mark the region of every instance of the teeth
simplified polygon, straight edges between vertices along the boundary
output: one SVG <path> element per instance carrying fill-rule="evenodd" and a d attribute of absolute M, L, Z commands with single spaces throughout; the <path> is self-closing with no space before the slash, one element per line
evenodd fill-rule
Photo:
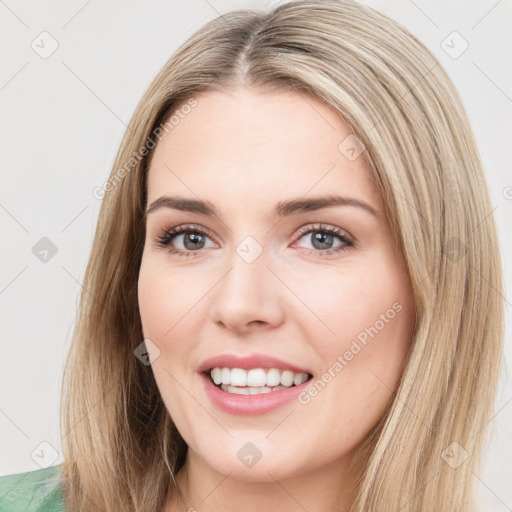
<path fill-rule="evenodd" d="M 220 368 L 216 367 L 211 372 L 211 377 L 214 382 L 216 385 L 221 384 L 222 380 L 222 371 Z"/>
<path fill-rule="evenodd" d="M 267 374 L 266 375 L 266 384 L 269 386 L 276 386 L 280 384 L 281 378 L 281 372 L 277 369 L 271 368 L 273 369 L 268 370 Z"/>
<path fill-rule="evenodd" d="M 232 386 L 236 386 L 241 387 L 247 386 L 247 373 L 245 370 L 237 368 L 233 368 L 230 373 L 230 383 Z"/>
<path fill-rule="evenodd" d="M 273 388 L 277 388 L 282 389 L 299 385 L 308 379 L 308 373 L 297 373 L 287 370 L 282 371 L 276 368 L 266 369 L 258 368 L 247 370 L 236 368 L 221 368 L 217 367 L 210 370 L 210 375 L 213 381 L 217 385 L 221 385 L 221 388 L 225 390 L 236 387 L 236 391 L 227 391 L 230 392 L 244 394 L 253 394 L 269 392 Z"/>
<path fill-rule="evenodd" d="M 251 395 L 268 393 L 274 391 L 282 389 L 287 389 L 286 387 L 281 385 L 277 386 L 271 388 L 266 386 L 260 387 L 239 387 L 228 385 L 220 385 L 221 389 L 226 392 L 236 394 Z"/>
<path fill-rule="evenodd" d="M 290 387 L 293 385 L 294 377 L 294 373 L 290 371 L 284 371 L 281 376 L 281 384 L 285 386 Z"/>
<path fill-rule="evenodd" d="M 307 380 L 307 374 L 306 374 L 300 373 L 302 374 L 294 374 L 293 377 L 293 384 L 296 385 L 296 386 L 301 384 Z"/>
<path fill-rule="evenodd" d="M 262 369 L 252 369 L 247 372 L 247 386 L 254 387 L 261 387 L 266 386 L 266 372 Z"/>
<path fill-rule="evenodd" d="M 230 384 L 230 372 L 229 368 L 224 368 L 222 369 L 221 378 L 222 384 Z"/>

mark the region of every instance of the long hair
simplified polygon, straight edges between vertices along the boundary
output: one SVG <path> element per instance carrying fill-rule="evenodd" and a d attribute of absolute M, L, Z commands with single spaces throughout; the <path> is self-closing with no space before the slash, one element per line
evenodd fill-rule
<path fill-rule="evenodd" d="M 376 182 L 380 188 L 395 240 L 404 257 L 414 293 L 416 323 L 403 374 L 386 411 L 370 439 L 367 464 L 359 483 L 354 512 L 434 511 L 473 511 L 472 472 L 479 466 L 486 425 L 491 417 L 503 342 L 502 270 L 494 220 L 481 162 L 464 108 L 449 77 L 429 50 L 399 24 L 372 9 L 349 0 L 305 0 L 282 4 L 269 11 L 238 10 L 216 18 L 192 35 L 165 64 L 139 102 L 118 151 L 109 180 L 95 192 L 103 200 L 83 287 L 75 330 L 64 373 L 61 408 L 64 460 L 62 472 L 67 507 L 73 512 L 100 510 L 104 512 L 162 510 L 170 485 L 185 460 L 187 447 L 165 408 L 150 367 L 134 355 L 143 340 L 137 297 L 137 282 L 145 236 L 146 176 L 153 149 L 164 131 L 169 132 L 200 100 L 199 93 L 210 90 L 228 91 L 238 87 L 289 90 L 324 101 L 339 113 L 364 145 Z"/>

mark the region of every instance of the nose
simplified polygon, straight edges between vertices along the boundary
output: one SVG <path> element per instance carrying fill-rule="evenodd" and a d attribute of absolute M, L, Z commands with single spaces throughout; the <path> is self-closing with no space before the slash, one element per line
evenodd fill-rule
<path fill-rule="evenodd" d="M 284 307 L 283 286 L 269 267 L 269 262 L 263 253 L 254 261 L 249 263 L 236 254 L 230 261 L 231 266 L 212 291 L 211 297 L 212 305 L 210 309 L 212 321 L 225 328 L 240 334 L 249 333 L 255 330 L 263 330 L 277 328 L 284 320 Z"/>

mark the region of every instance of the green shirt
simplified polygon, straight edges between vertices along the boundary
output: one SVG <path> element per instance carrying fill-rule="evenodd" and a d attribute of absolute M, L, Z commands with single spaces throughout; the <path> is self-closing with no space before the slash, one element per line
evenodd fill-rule
<path fill-rule="evenodd" d="M 8 475 L 0 477 L 0 512 L 66 512 L 60 479 L 60 470 L 61 466 L 57 465 L 42 469 L 16 474 Z"/>

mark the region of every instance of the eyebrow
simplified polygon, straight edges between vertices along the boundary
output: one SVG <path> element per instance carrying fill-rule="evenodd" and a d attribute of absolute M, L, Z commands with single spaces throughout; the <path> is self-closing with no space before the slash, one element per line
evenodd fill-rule
<path fill-rule="evenodd" d="M 314 197 L 306 199 L 302 198 L 292 199 L 278 202 L 274 209 L 274 216 L 279 217 L 284 217 L 299 214 L 305 212 L 319 210 L 324 208 L 340 206 L 350 206 L 360 208 L 368 212 L 375 217 L 379 219 L 379 215 L 373 207 L 365 202 L 357 199 L 344 196 L 332 196 Z M 187 212 L 194 213 L 211 217 L 217 216 L 217 212 L 213 204 L 207 201 L 193 199 L 189 199 L 177 196 L 162 196 L 150 204 L 149 208 L 145 211 L 145 216 L 161 208 L 169 208 Z"/>

